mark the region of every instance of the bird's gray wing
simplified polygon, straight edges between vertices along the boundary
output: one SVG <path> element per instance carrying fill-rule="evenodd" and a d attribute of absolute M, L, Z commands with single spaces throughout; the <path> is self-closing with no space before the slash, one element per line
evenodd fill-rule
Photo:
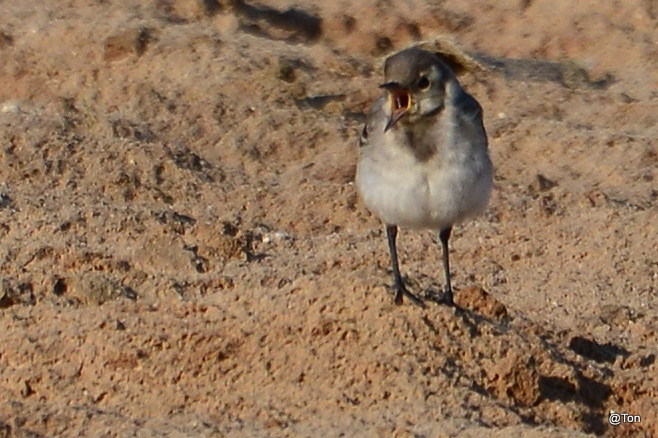
<path fill-rule="evenodd" d="M 483 121 L 483 112 L 482 108 L 475 98 L 462 89 L 455 97 L 453 102 L 456 107 L 457 120 L 457 126 L 463 140 L 465 140 L 477 149 L 481 147 L 487 148 L 488 142 L 486 131 Z"/>
<path fill-rule="evenodd" d="M 383 109 L 386 99 L 385 97 L 380 97 L 371 108 L 366 118 L 366 121 L 359 140 L 359 147 L 362 148 L 367 146 L 370 144 L 373 133 L 377 130 L 381 130 L 383 132 L 386 120 L 386 116 Z"/>
<path fill-rule="evenodd" d="M 368 122 L 366 120 L 366 122 L 361 133 L 361 135 L 359 139 L 359 147 L 362 148 L 368 145 L 369 137 L 370 133 L 369 132 Z"/>
<path fill-rule="evenodd" d="M 462 88 L 454 99 L 454 104 L 458 111 L 457 112 L 463 120 L 463 122 L 481 124 L 482 122 L 482 108 L 478 101 L 464 90 Z"/>

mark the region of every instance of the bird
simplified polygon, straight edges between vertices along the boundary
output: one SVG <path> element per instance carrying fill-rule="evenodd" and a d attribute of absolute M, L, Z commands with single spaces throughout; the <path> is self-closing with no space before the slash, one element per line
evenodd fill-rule
<path fill-rule="evenodd" d="M 483 121 L 483 110 L 477 100 L 463 89 L 450 65 L 455 65 L 444 55 L 415 47 L 410 47 L 386 58 L 384 69 L 383 95 L 373 104 L 366 118 L 359 142 L 359 150 L 355 182 L 359 195 L 368 210 L 384 223 L 386 232 L 394 281 L 395 303 L 402 304 L 404 295 L 421 306 L 422 300 L 409 292 L 403 283 L 398 262 L 397 243 L 398 227 L 410 229 L 430 229 L 438 231 L 441 244 L 445 284 L 443 292 L 436 297 L 437 302 L 454 307 L 449 258 L 449 241 L 453 226 L 484 211 L 488 205 L 492 191 L 494 170 L 488 149 L 488 140 Z"/>

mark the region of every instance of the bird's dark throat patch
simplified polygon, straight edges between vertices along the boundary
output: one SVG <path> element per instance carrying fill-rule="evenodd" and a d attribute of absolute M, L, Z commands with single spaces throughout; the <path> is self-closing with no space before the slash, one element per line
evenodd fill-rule
<path fill-rule="evenodd" d="M 412 127 L 406 127 L 405 132 L 407 145 L 412 151 L 417 160 L 422 163 L 429 161 L 437 152 L 436 140 L 433 136 L 426 134 L 429 132 L 425 130 L 417 130 Z"/>

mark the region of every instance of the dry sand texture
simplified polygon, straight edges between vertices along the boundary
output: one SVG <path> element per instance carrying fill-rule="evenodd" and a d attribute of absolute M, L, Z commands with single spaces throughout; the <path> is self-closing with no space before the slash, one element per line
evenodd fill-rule
<path fill-rule="evenodd" d="M 0 4 L 0 437 L 340 437 L 658 437 L 656 359 L 658 259 L 658 142 L 658 5 L 650 0 L 607 1 L 525 0 L 348 1 L 82 0 L 37 2 L 4 0 Z M 381 57 L 414 42 L 438 37 L 453 44 L 472 65 L 461 81 L 483 106 L 496 173 L 494 196 L 487 214 L 456 229 L 452 243 L 454 282 L 463 313 L 439 305 L 395 307 L 391 300 L 389 259 L 381 225 L 360 205 L 353 184 L 357 140 L 366 109 L 379 94 Z M 399 242 L 402 266 L 413 291 L 436 290 L 443 280 L 436 235 L 402 231 Z M 641 416 L 641 424 L 608 425 L 609 410 Z"/>

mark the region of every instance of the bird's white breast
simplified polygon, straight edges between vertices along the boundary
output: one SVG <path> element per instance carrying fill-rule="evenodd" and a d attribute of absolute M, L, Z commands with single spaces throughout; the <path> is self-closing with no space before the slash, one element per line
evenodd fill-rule
<path fill-rule="evenodd" d="M 456 146 L 454 147 L 438 147 L 436 155 L 424 162 L 419 161 L 410 148 L 401 148 L 400 144 L 405 143 L 399 131 L 389 131 L 377 139 L 384 143 L 372 144 L 362 150 L 357 171 L 356 183 L 363 200 L 367 207 L 387 224 L 413 228 L 424 228 L 443 229 L 480 212 L 486 207 L 491 192 L 491 166 L 485 147 L 480 151 L 473 152 L 472 147 L 461 147 L 458 143 L 460 139 L 436 138 L 437 144 Z"/>

